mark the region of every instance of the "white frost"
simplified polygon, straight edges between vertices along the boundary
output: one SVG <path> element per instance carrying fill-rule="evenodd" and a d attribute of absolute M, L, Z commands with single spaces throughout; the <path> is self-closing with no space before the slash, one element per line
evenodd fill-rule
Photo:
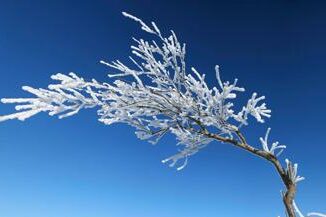
<path fill-rule="evenodd" d="M 210 88 L 205 81 L 205 75 L 198 72 L 193 66 L 189 73 L 185 61 L 186 45 L 180 42 L 172 30 L 170 36 L 164 37 L 156 24 L 152 21 L 150 26 L 138 18 L 123 11 L 123 15 L 141 24 L 141 29 L 155 37 L 157 41 L 153 40 L 149 41 L 133 38 L 135 45 L 131 46 L 133 57 L 128 57 L 136 67 L 130 67 L 119 61 L 108 62 L 101 60 L 100 62 L 116 71 L 108 75 L 112 81 L 105 83 L 100 83 L 95 80 L 87 81 L 73 73 L 67 75 L 59 73 L 50 77 L 58 83 L 48 85 L 47 89 L 24 86 L 24 90 L 35 96 L 31 98 L 4 98 L 0 102 L 16 104 L 15 109 L 19 112 L 0 117 L 0 121 L 15 119 L 22 121 L 41 112 L 46 112 L 50 115 L 57 115 L 61 118 L 69 117 L 78 113 L 81 109 L 96 107 L 100 122 L 107 125 L 115 123 L 123 123 L 133 126 L 136 130 L 136 134 L 140 139 L 147 140 L 154 144 L 167 133 L 173 133 L 178 141 L 179 151 L 178 153 L 161 161 L 172 166 L 178 165 L 177 169 L 181 170 L 187 165 L 189 157 L 195 154 L 209 144 L 213 140 L 206 135 L 207 128 L 213 128 L 215 133 L 220 135 L 225 134 L 230 138 L 238 134 L 238 128 L 248 124 L 249 115 L 253 117 L 262 124 L 266 118 L 271 118 L 271 110 L 267 108 L 264 95 L 259 97 L 255 92 L 239 112 L 234 110 L 234 102 L 237 98 L 237 94 L 246 90 L 237 85 L 237 79 L 232 82 L 222 82 L 219 66 L 215 66 L 215 70 L 217 82 L 217 87 Z M 282 150 L 286 147 L 275 142 L 270 146 L 268 142 L 270 128 L 266 132 L 265 138 L 260 138 L 263 150 L 273 155 L 277 149 Z M 305 179 L 297 175 L 298 165 L 286 160 L 286 175 L 295 183 Z M 318 213 L 309 213 L 308 216 L 314 216 L 325 217 L 326 215 Z M 299 216 L 303 216 L 294 203 Z M 179 164 L 180 159 L 184 162 Z"/>
<path fill-rule="evenodd" d="M 266 108 L 265 103 L 258 105 L 265 97 L 256 98 L 257 94 L 254 94 L 242 111 L 236 113 L 233 109 L 233 102 L 237 97 L 237 92 L 243 92 L 244 88 L 237 86 L 237 78 L 233 83 L 221 81 L 219 66 L 215 66 L 218 87 L 209 88 L 205 80 L 205 75 L 198 72 L 195 68 L 191 67 L 192 73 L 187 73 L 185 59 L 186 49 L 186 44 L 181 44 L 172 30 L 170 36 L 164 38 L 156 24 L 152 22 L 150 26 L 138 18 L 123 11 L 123 15 L 139 23 L 144 31 L 157 37 L 158 41 L 147 41 L 143 39 L 133 39 L 136 44 L 131 46 L 132 52 L 135 56 L 129 58 L 136 67 L 132 68 L 119 61 L 108 62 L 101 60 L 101 63 L 118 71 L 108 76 L 115 80 L 111 83 L 99 83 L 95 80 L 87 81 L 73 73 L 67 75 L 59 73 L 50 77 L 59 83 L 49 85 L 47 89 L 38 89 L 26 86 L 24 90 L 33 94 L 35 98 L 20 98 L 2 99 L 2 103 L 11 103 L 18 104 L 15 108 L 20 112 L 0 117 L 0 121 L 12 119 L 25 120 L 40 112 L 46 112 L 50 115 L 59 115 L 59 119 L 77 114 L 83 108 L 98 108 L 99 121 L 105 124 L 119 123 L 125 123 L 135 127 L 137 137 L 155 143 L 168 132 L 175 134 L 179 145 L 183 146 L 180 152 L 164 161 L 174 165 L 181 159 L 185 158 L 185 162 L 179 169 L 183 169 L 187 162 L 188 157 L 196 153 L 213 140 L 203 135 L 203 130 L 207 127 L 214 127 L 219 133 L 233 135 L 238 128 L 234 123 L 247 124 L 248 115 L 252 115 L 259 122 L 264 122 L 263 117 L 270 117 L 270 110 Z"/>
<path fill-rule="evenodd" d="M 287 175 L 291 180 L 294 183 L 296 183 L 300 181 L 304 180 L 304 177 L 299 176 L 297 175 L 298 171 L 298 164 L 294 164 L 290 161 L 287 159 L 285 160 L 286 164 L 286 171 Z"/>
<path fill-rule="evenodd" d="M 237 85 L 237 79 L 232 82 L 222 82 L 219 66 L 215 67 L 217 83 L 217 87 L 210 88 L 205 81 L 205 74 L 201 74 L 192 66 L 190 72 L 187 71 L 185 59 L 186 51 L 186 45 L 180 42 L 173 30 L 169 36 L 164 37 L 154 21 L 149 26 L 140 19 L 123 11 L 123 15 L 139 23 L 142 30 L 153 35 L 157 40 L 147 41 L 143 39 L 133 39 L 135 43 L 131 48 L 133 56 L 129 58 L 136 67 L 130 67 L 118 60 L 110 62 L 101 60 L 100 62 L 115 71 L 108 75 L 112 81 L 105 83 L 100 83 L 95 80 L 87 81 L 73 73 L 67 75 L 60 73 L 50 76 L 58 83 L 50 84 L 47 89 L 24 86 L 24 90 L 35 96 L 31 98 L 18 98 L 2 99 L 2 103 L 10 103 L 17 104 L 15 108 L 18 112 L 10 115 L 0 116 L 0 121 L 13 119 L 24 120 L 40 112 L 46 112 L 50 115 L 57 115 L 61 118 L 69 117 L 78 113 L 81 109 L 96 107 L 100 122 L 105 124 L 124 123 L 131 125 L 136 129 L 136 135 L 141 139 L 147 140 L 155 144 L 167 133 L 173 133 L 178 140 L 179 152 L 171 157 L 167 158 L 164 162 L 169 162 L 171 166 L 176 165 L 179 160 L 185 159 L 184 163 L 177 168 L 182 169 L 187 163 L 188 158 L 208 145 L 213 140 L 202 133 L 209 127 L 214 127 L 217 134 L 227 134 L 231 138 L 239 126 L 248 124 L 248 115 L 253 116 L 259 122 L 264 122 L 265 117 L 270 117 L 270 112 L 265 103 L 260 103 L 265 97 L 257 97 L 255 92 L 241 112 L 234 111 L 233 103 L 237 98 L 237 94 L 246 90 Z M 277 147 L 272 146 L 268 151 L 273 152 Z"/>
<path fill-rule="evenodd" d="M 269 147 L 268 143 L 268 139 L 271 128 L 268 128 L 266 132 L 266 134 L 264 138 L 260 137 L 260 141 L 262 145 L 263 150 L 273 155 L 279 156 L 286 147 L 285 145 L 279 145 L 279 142 L 276 142 L 272 143 L 271 147 Z M 280 151 L 276 154 L 275 155 L 275 151 L 278 149 L 280 149 Z"/>

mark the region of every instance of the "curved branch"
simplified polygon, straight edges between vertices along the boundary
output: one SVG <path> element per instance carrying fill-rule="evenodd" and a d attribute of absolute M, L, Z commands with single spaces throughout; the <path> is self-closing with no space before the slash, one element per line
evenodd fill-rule
<path fill-rule="evenodd" d="M 245 138 L 239 130 L 235 131 L 235 132 L 238 137 L 240 141 L 238 141 L 234 139 L 223 137 L 219 135 L 207 132 L 204 135 L 208 137 L 224 143 L 227 143 L 242 149 L 253 154 L 254 155 L 264 159 L 271 163 L 274 167 L 281 178 L 283 183 L 286 187 L 286 191 L 283 195 L 283 202 L 286 208 L 289 217 L 295 217 L 295 210 L 293 204 L 294 199 L 296 191 L 296 185 L 287 175 L 286 171 L 282 166 L 280 162 L 275 155 L 272 154 L 263 150 L 260 150 L 255 148 L 247 143 Z"/>

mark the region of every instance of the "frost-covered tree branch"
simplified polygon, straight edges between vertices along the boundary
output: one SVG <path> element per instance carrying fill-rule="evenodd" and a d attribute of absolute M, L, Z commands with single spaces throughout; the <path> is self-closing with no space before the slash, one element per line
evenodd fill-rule
<path fill-rule="evenodd" d="M 294 199 L 297 183 L 304 179 L 297 174 L 298 166 L 286 159 L 284 168 L 278 158 L 281 152 L 287 147 L 276 142 L 269 145 L 268 140 L 270 129 L 268 129 L 264 138 L 260 138 L 261 148 L 249 145 L 240 129 L 248 124 L 250 115 L 258 122 L 264 123 L 265 119 L 271 117 L 271 110 L 267 108 L 264 97 L 254 93 L 240 111 L 236 111 L 234 105 L 240 92 L 244 92 L 245 88 L 238 86 L 236 78 L 233 82 L 223 82 L 220 73 L 219 65 L 215 67 L 217 87 L 210 88 L 205 81 L 205 74 L 201 74 L 193 66 L 189 72 L 185 61 L 186 45 L 179 41 L 175 33 L 171 31 L 169 36 L 164 36 L 154 22 L 148 25 L 140 19 L 123 11 L 123 15 L 139 23 L 142 29 L 154 38 L 150 41 L 133 38 L 134 44 L 131 48 L 133 56 L 129 57 L 133 67 L 127 65 L 118 60 L 110 62 L 104 61 L 99 61 L 114 71 L 108 75 L 111 79 L 106 84 L 95 80 L 87 81 L 73 73 L 66 75 L 60 73 L 50 77 L 58 83 L 49 85 L 47 89 L 24 86 L 23 90 L 35 95 L 30 98 L 4 98 L 0 102 L 16 104 L 17 113 L 0 116 L 0 121 L 15 119 L 22 121 L 44 111 L 51 115 L 57 115 L 62 118 L 77 114 L 82 108 L 96 108 L 99 121 L 107 125 L 115 123 L 124 123 L 134 127 L 137 137 L 155 144 L 167 133 L 174 134 L 178 141 L 179 152 L 161 161 L 180 170 L 186 166 L 189 157 L 195 154 L 214 141 L 230 144 L 245 150 L 272 163 L 282 180 L 286 188 L 283 194 L 283 200 L 289 217 L 294 217 L 297 211 Z"/>
<path fill-rule="evenodd" d="M 100 84 L 94 79 L 90 82 L 86 82 L 75 74 L 70 72 L 69 75 L 59 74 L 50 76 L 53 80 L 61 81 L 59 84 L 52 84 L 48 86 L 48 89 L 43 89 L 41 88 L 37 89 L 27 86 L 23 86 L 22 89 L 34 95 L 34 98 L 14 98 L 6 99 L 8 98 L 1 99 L 1 102 L 19 104 L 14 107 L 19 112 L 4 116 L 0 116 L 0 121 L 3 121 L 13 119 L 17 119 L 23 121 L 28 118 L 41 112 L 48 112 L 49 115 L 59 115 L 59 118 L 63 118 L 71 116 L 78 113 L 79 110 L 83 108 L 91 108 L 97 106 L 103 105 L 103 103 L 100 99 L 101 95 L 101 90 L 106 90 L 107 88 L 106 84 Z"/>

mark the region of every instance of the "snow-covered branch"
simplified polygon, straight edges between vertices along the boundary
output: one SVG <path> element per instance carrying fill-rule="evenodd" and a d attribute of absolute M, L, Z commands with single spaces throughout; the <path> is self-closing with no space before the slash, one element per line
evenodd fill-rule
<path fill-rule="evenodd" d="M 97 97 L 101 96 L 100 90 L 108 88 L 103 84 L 99 84 L 96 80 L 92 80 L 92 82 L 85 82 L 84 80 L 73 73 L 69 73 L 69 75 L 59 74 L 50 76 L 54 80 L 60 81 L 59 84 L 48 85 L 48 89 L 38 89 L 27 86 L 23 86 L 22 89 L 34 95 L 34 98 L 5 98 L 1 99 L 1 103 L 11 103 L 16 104 L 15 109 L 19 112 L 4 116 L 0 116 L 0 121 L 3 121 L 13 119 L 17 119 L 23 121 L 40 112 L 48 112 L 49 115 L 59 115 L 59 118 L 68 117 L 78 113 L 81 108 L 91 108 L 102 104 L 101 100 Z"/>
<path fill-rule="evenodd" d="M 296 212 L 298 216 L 299 217 L 326 217 L 326 214 L 319 213 L 315 212 L 308 213 L 306 216 L 302 213 L 296 204 L 294 200 L 293 202 L 293 205 Z"/>
<path fill-rule="evenodd" d="M 269 148 L 268 140 L 269 134 L 271 130 L 271 128 L 268 128 L 265 136 L 264 139 L 261 137 L 260 136 L 260 141 L 262 145 L 264 151 L 265 151 L 273 155 L 275 155 L 278 157 L 283 151 L 286 147 L 285 145 L 280 145 L 279 142 L 274 142 Z M 280 149 L 278 153 L 276 155 L 275 152 L 278 149 Z"/>
<path fill-rule="evenodd" d="M 315 212 L 310 212 L 312 213 L 308 213 L 307 216 L 310 217 L 310 216 L 313 217 L 326 217 L 326 214 L 319 213 Z"/>
<path fill-rule="evenodd" d="M 257 121 L 261 123 L 264 123 L 264 121 L 263 117 L 267 117 L 269 118 L 271 117 L 270 112 L 271 114 L 271 110 L 266 108 L 266 103 L 262 103 L 261 105 L 257 105 L 259 102 L 265 99 L 265 96 L 262 96 L 257 98 L 257 93 L 253 93 L 251 99 L 249 99 L 247 105 L 244 107 L 242 109 L 236 116 L 235 114 L 235 119 L 241 123 L 241 125 L 248 125 L 248 122 L 247 122 L 249 114 L 256 118 Z"/>
<path fill-rule="evenodd" d="M 105 82 L 87 81 L 73 73 L 66 75 L 60 73 L 50 77 L 58 83 L 49 85 L 47 89 L 24 86 L 23 89 L 35 96 L 30 98 L 4 98 L 0 102 L 16 104 L 17 113 L 0 116 L 0 121 L 15 119 L 22 121 L 39 113 L 44 112 L 64 118 L 77 114 L 82 108 L 96 108 L 99 121 L 107 125 L 115 123 L 123 123 L 133 126 L 137 137 L 155 144 L 167 133 L 175 135 L 179 149 L 178 153 L 161 161 L 182 170 L 187 164 L 188 158 L 201 150 L 214 140 L 232 144 L 270 161 L 276 168 L 287 188 L 283 198 L 290 217 L 295 217 L 294 211 L 299 212 L 293 202 L 296 184 L 304 178 L 297 175 L 298 166 L 286 159 L 286 168 L 283 168 L 280 162 L 277 158 L 286 147 L 276 142 L 268 145 L 269 127 L 264 138 L 260 138 L 262 150 L 249 145 L 244 136 L 240 132 L 240 128 L 249 124 L 249 116 L 254 117 L 257 122 L 264 123 L 266 118 L 271 118 L 271 110 L 267 108 L 264 97 L 254 93 L 240 111 L 236 111 L 234 105 L 239 93 L 246 90 L 238 85 L 237 78 L 232 82 L 222 82 L 219 66 L 215 66 L 216 87 L 209 87 L 205 80 L 206 76 L 193 67 L 187 68 L 185 60 L 186 52 L 186 45 L 180 42 L 173 30 L 166 38 L 154 22 L 149 25 L 133 15 L 123 12 L 124 16 L 133 20 L 140 24 L 142 30 L 149 34 L 155 40 L 148 40 L 132 38 L 135 44 L 131 46 L 133 56 L 129 57 L 133 67 L 118 60 L 110 62 L 101 60 L 100 62 L 114 71 L 109 74 L 110 81 Z M 325 215 L 318 213 L 311 213 L 307 215 L 325 217 Z M 234 139 L 234 135 L 240 140 Z M 180 160 L 184 161 L 179 165 Z"/>
<path fill-rule="evenodd" d="M 286 168 L 285 170 L 287 175 L 293 183 L 298 183 L 300 181 L 304 180 L 304 177 L 302 177 L 298 175 L 297 176 L 298 164 L 294 164 L 290 161 L 287 159 L 285 160 L 286 164 Z"/>
<path fill-rule="evenodd" d="M 60 83 L 48 85 L 48 89 L 37 89 L 30 87 L 23 87 L 24 90 L 36 96 L 32 98 L 24 98 L 2 99 L 2 103 L 14 103 L 18 112 L 10 115 L 0 116 L 0 121 L 12 119 L 24 120 L 40 112 L 46 112 L 50 115 L 57 115 L 62 118 L 76 114 L 81 108 L 98 108 L 99 121 L 105 124 L 119 123 L 126 123 L 136 128 L 136 135 L 140 138 L 155 143 L 163 136 L 169 132 L 175 135 L 182 147 L 179 153 L 164 161 L 171 161 L 173 166 L 179 159 L 187 158 L 200 150 L 213 140 L 202 133 L 208 127 L 214 127 L 219 134 L 227 134 L 231 137 L 238 128 L 234 123 L 247 124 L 248 115 L 252 115 L 259 122 L 263 122 L 263 117 L 270 117 L 270 111 L 266 107 L 265 103 L 258 105 L 265 97 L 258 97 L 255 92 L 244 108 L 237 114 L 233 109 L 233 102 L 237 97 L 237 92 L 243 92 L 244 88 L 237 86 L 237 79 L 233 82 L 222 82 L 218 65 L 215 68 L 218 87 L 209 88 L 205 80 L 205 75 L 198 72 L 195 68 L 191 67 L 191 71 L 187 72 L 185 60 L 186 45 L 180 42 L 173 30 L 168 37 L 164 37 L 154 21 L 149 26 L 140 19 L 123 11 L 123 15 L 139 23 L 142 30 L 154 36 L 157 40 L 132 39 L 136 44 L 131 46 L 133 57 L 129 57 L 135 67 L 131 67 L 119 61 L 106 62 L 102 60 L 101 63 L 116 71 L 108 75 L 114 81 L 105 83 L 99 83 L 93 80 L 89 83 L 72 72 L 68 75 L 58 74 L 51 76 Z"/>

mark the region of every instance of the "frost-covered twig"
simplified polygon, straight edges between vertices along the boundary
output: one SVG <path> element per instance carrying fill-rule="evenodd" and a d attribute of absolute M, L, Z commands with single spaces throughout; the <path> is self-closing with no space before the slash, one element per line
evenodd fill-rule
<path fill-rule="evenodd" d="M 276 142 L 272 143 L 271 147 L 269 147 L 268 143 L 268 139 L 271 128 L 268 128 L 265 136 L 264 139 L 261 137 L 260 136 L 260 141 L 262 145 L 264 151 L 265 151 L 273 155 L 275 155 L 278 157 L 286 147 L 285 145 L 279 145 L 279 142 Z M 278 148 L 279 149 L 281 150 L 276 154 L 275 153 L 275 152 Z"/>
<path fill-rule="evenodd" d="M 51 78 L 61 83 L 49 85 L 48 89 L 37 89 L 30 87 L 22 88 L 36 96 L 34 98 L 2 99 L 2 103 L 18 103 L 16 109 L 20 112 L 0 117 L 0 121 L 12 119 L 24 120 L 40 112 L 47 112 L 51 115 L 58 115 L 62 118 L 76 114 L 81 108 L 98 107 L 99 121 L 105 124 L 119 123 L 126 123 L 136 128 L 136 135 L 141 139 L 145 139 L 155 143 L 168 132 L 174 134 L 182 147 L 179 153 L 168 159 L 172 161 L 172 166 L 177 161 L 183 158 L 187 158 L 200 150 L 213 140 L 203 134 L 207 127 L 214 127 L 219 134 L 228 134 L 230 138 L 238 129 L 233 122 L 247 123 L 248 115 L 252 115 L 259 122 L 263 122 L 263 117 L 269 117 L 270 110 L 266 109 L 265 103 L 257 105 L 265 97 L 258 97 L 255 92 L 242 112 L 236 113 L 233 109 L 233 102 L 237 97 L 237 92 L 243 92 L 244 88 L 237 86 L 237 78 L 233 83 L 221 81 L 219 66 L 215 66 L 218 87 L 209 88 L 205 80 L 205 75 L 198 72 L 195 68 L 191 67 L 191 72 L 187 73 L 185 59 L 186 45 L 180 42 L 173 31 L 168 37 L 164 37 L 154 21 L 149 26 L 140 19 L 123 11 L 123 15 L 139 23 L 144 31 L 153 35 L 157 40 L 147 41 L 143 39 L 133 39 L 136 44 L 131 47 L 134 57 L 130 57 L 131 62 L 135 65 L 135 68 L 130 67 L 118 60 L 110 62 L 102 61 L 100 62 L 116 71 L 108 75 L 114 82 L 100 83 L 94 80 L 89 83 L 72 72 L 68 75 L 60 74 L 53 75 Z"/>
<path fill-rule="evenodd" d="M 287 175 L 293 183 L 296 183 L 301 181 L 304 180 L 304 177 L 302 177 L 298 175 L 297 176 L 298 164 L 292 164 L 292 162 L 287 159 L 285 160 L 286 164 L 286 170 L 285 170 Z"/>
<path fill-rule="evenodd" d="M 4 98 L 0 102 L 16 104 L 17 113 L 0 116 L 0 122 L 13 119 L 24 120 L 42 112 L 46 112 L 50 115 L 57 115 L 62 118 L 77 114 L 82 108 L 96 108 L 99 121 L 107 125 L 115 123 L 124 123 L 134 127 L 137 137 L 155 144 L 167 133 L 173 133 L 178 141 L 178 153 L 161 161 L 172 166 L 178 165 L 177 169 L 181 170 L 188 164 L 188 158 L 201 150 L 214 140 L 224 143 L 228 143 L 245 150 L 272 163 L 284 183 L 286 190 L 282 196 L 289 217 L 295 217 L 295 212 L 299 213 L 294 201 L 296 189 L 296 184 L 304 178 L 297 175 L 297 166 L 286 159 L 286 168 L 284 168 L 278 158 L 285 146 L 275 142 L 268 146 L 269 127 L 264 138 L 260 138 L 262 149 L 256 148 L 247 143 L 244 135 L 240 132 L 240 128 L 249 124 L 249 116 L 254 117 L 259 123 L 264 123 L 266 118 L 271 118 L 271 110 L 267 108 L 264 96 L 258 97 L 257 93 L 253 93 L 251 97 L 239 112 L 235 110 L 234 105 L 239 93 L 246 90 L 242 87 L 238 86 L 236 78 L 234 82 L 222 81 L 219 66 L 215 66 L 216 80 L 216 87 L 209 87 L 205 80 L 205 74 L 201 74 L 193 67 L 187 68 L 185 60 L 186 50 L 186 45 L 178 40 L 176 35 L 172 30 L 169 36 L 165 37 L 153 21 L 150 26 L 140 19 L 123 11 L 124 16 L 133 20 L 140 24 L 142 30 L 154 37 L 156 40 L 133 39 L 135 45 L 131 46 L 133 56 L 129 58 L 134 67 L 130 67 L 118 60 L 110 62 L 101 60 L 100 62 L 114 70 L 108 75 L 112 80 L 100 83 L 95 80 L 87 81 L 73 73 L 66 75 L 60 73 L 50 77 L 59 83 L 52 84 L 46 89 L 24 86 L 23 90 L 35 95 L 31 98 Z M 319 213 L 311 213 L 307 216 L 326 216 Z M 184 162 L 179 165 L 180 159 Z M 278 148 L 280 152 L 275 153 Z"/>
<path fill-rule="evenodd" d="M 249 99 L 247 105 L 244 107 L 242 109 L 236 116 L 235 114 L 235 119 L 241 123 L 241 125 L 248 125 L 248 122 L 247 122 L 249 114 L 256 118 L 257 121 L 263 123 L 264 123 L 264 121 L 263 117 L 271 118 L 269 117 L 271 117 L 270 112 L 271 114 L 271 110 L 266 108 L 266 103 L 262 103 L 261 105 L 257 105 L 259 102 L 265 99 L 265 96 L 262 96 L 257 98 L 257 93 L 253 93 L 251 99 Z"/>
<path fill-rule="evenodd" d="M 311 212 L 310 214 L 309 212 L 307 216 L 310 217 L 311 216 L 312 217 L 314 216 L 317 217 L 315 216 L 320 217 L 326 217 L 326 214 L 319 213 L 315 212 Z"/>
<path fill-rule="evenodd" d="M 309 213 L 305 216 L 310 217 L 326 217 L 326 214 L 319 213 L 315 212 L 310 212 L 312 213 Z M 295 210 L 299 217 L 305 217 L 304 213 L 303 215 L 302 213 L 296 204 L 295 201 L 293 201 L 293 205 Z"/>
<path fill-rule="evenodd" d="M 17 119 L 23 121 L 40 112 L 48 112 L 49 115 L 59 115 L 59 118 L 68 117 L 78 113 L 81 108 L 91 108 L 102 104 L 102 101 L 98 98 L 103 95 L 98 91 L 108 88 L 105 84 L 99 84 L 96 80 L 92 80 L 92 82 L 86 82 L 75 74 L 73 73 L 66 75 L 59 73 L 50 77 L 61 82 L 58 84 L 49 85 L 47 90 L 41 88 L 37 89 L 24 85 L 22 89 L 34 95 L 34 98 L 5 98 L 1 99 L 1 103 L 12 103 L 19 104 L 14 107 L 19 112 L 4 116 L 0 116 L 0 121 L 3 121 L 13 119 Z"/>

